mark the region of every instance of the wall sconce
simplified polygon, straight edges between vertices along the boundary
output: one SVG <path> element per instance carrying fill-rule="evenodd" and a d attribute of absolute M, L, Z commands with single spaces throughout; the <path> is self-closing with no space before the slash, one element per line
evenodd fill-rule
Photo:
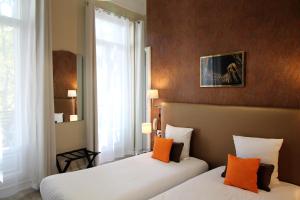
<path fill-rule="evenodd" d="M 151 89 L 149 92 L 149 98 L 152 99 L 158 99 L 159 97 L 158 90 L 156 89 Z"/>
<path fill-rule="evenodd" d="M 149 90 L 149 95 L 148 95 L 151 100 L 151 106 L 160 109 L 160 106 L 158 105 L 153 105 L 153 103 L 154 99 L 158 99 L 159 97 L 159 93 L 157 89 L 153 89 Z M 152 125 L 152 129 L 157 132 L 157 134 L 160 132 L 157 130 L 158 128 L 159 119 L 155 118 L 154 117 Z M 159 114 L 158 118 L 160 118 L 160 111 L 159 109 Z"/>
<path fill-rule="evenodd" d="M 151 100 L 151 106 L 153 106 L 153 103 L 154 99 L 158 99 L 159 98 L 159 94 L 157 89 L 151 89 L 150 91 L 149 89 L 149 94 L 148 95 Z"/>
<path fill-rule="evenodd" d="M 75 115 L 76 113 L 76 103 L 77 91 L 75 90 L 68 90 L 67 96 L 70 98 L 73 98 L 71 99 L 75 98 L 75 101 L 73 107 L 73 113 L 71 113 Z M 71 120 L 71 114 L 70 116 L 70 122 Z M 76 118 L 77 119 L 73 121 L 75 121 L 79 120 Z M 72 103 L 73 105 L 73 102 Z M 76 116 L 77 118 L 77 115 Z"/>

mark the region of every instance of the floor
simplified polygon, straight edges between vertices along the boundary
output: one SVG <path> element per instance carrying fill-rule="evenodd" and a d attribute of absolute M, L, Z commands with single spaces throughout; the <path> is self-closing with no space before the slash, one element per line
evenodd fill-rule
<path fill-rule="evenodd" d="M 41 196 L 39 192 L 40 191 L 32 190 L 34 189 L 30 189 L 28 190 L 22 191 L 8 198 L 2 199 L 0 197 L 0 200 L 42 200 Z M 68 171 L 74 171 L 79 170 L 85 168 L 86 165 L 85 160 L 83 160 L 81 161 L 73 162 L 70 166 Z"/>
<path fill-rule="evenodd" d="M 27 190 L 20 192 L 17 194 L 11 197 L 7 198 L 4 199 L 6 200 L 41 200 L 41 196 L 39 192 L 40 191 L 30 190 Z"/>

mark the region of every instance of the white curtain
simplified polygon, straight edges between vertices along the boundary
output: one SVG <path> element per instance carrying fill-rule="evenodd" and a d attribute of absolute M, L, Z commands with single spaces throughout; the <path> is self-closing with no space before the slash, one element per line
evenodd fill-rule
<path fill-rule="evenodd" d="M 0 3 L 0 106 L 0 198 L 11 195 L 21 190 L 26 189 L 31 187 L 38 188 L 39 183 L 44 176 L 54 171 L 55 167 L 55 141 L 53 112 L 54 108 L 53 97 L 51 43 L 49 24 L 49 11 L 50 7 L 48 1 L 44 0 L 34 1 L 36 0 L 2 0 Z"/>
<path fill-rule="evenodd" d="M 86 0 L 85 15 L 85 48 L 84 71 L 84 116 L 86 124 L 87 144 L 87 149 L 99 151 L 97 143 L 97 116 L 97 112 L 96 77 L 95 51 L 95 0 Z"/>
<path fill-rule="evenodd" d="M 134 105 L 135 101 L 134 96 L 135 85 L 134 56 L 134 23 L 125 18 L 116 16 L 100 9 L 96 9 L 96 52 L 97 74 L 97 100 L 98 122 L 98 146 L 101 153 L 101 158 L 100 162 L 108 162 L 125 156 L 134 154 L 134 131 L 135 127 L 134 116 Z"/>
<path fill-rule="evenodd" d="M 144 38 L 144 22 L 142 21 L 138 21 L 136 22 L 135 23 L 135 150 L 137 153 L 143 151 L 147 149 L 147 139 L 146 135 L 143 135 L 141 131 L 141 124 L 146 121 L 146 68 L 145 61 Z"/>
<path fill-rule="evenodd" d="M 37 162 L 35 170 L 36 176 L 36 183 L 39 183 L 46 176 L 53 174 L 57 172 L 56 163 L 56 139 L 55 134 L 54 111 L 54 99 L 53 76 L 52 39 L 51 32 L 52 34 L 51 23 L 51 0 L 36 0 L 37 4 L 36 15 L 37 13 L 36 30 L 37 35 L 36 40 L 36 64 L 35 69 L 37 72 L 35 85 L 37 85 L 36 95 L 34 96 L 37 100 L 36 109 L 37 117 L 34 124 L 37 128 L 36 133 L 37 139 L 36 144 L 37 144 L 36 148 L 37 152 L 34 152 L 35 157 L 33 159 Z"/>
<path fill-rule="evenodd" d="M 147 91 L 150 91 L 151 89 L 151 47 L 147 46 L 149 47 L 145 47 L 145 61 L 146 75 L 145 86 L 146 84 L 146 97 L 149 97 L 147 96 L 148 92 Z M 150 98 L 146 98 L 146 118 L 145 122 L 151 122 L 151 100 Z M 145 149 L 150 150 L 151 150 L 151 134 L 149 134 L 146 139 L 145 146 L 146 146 Z"/>

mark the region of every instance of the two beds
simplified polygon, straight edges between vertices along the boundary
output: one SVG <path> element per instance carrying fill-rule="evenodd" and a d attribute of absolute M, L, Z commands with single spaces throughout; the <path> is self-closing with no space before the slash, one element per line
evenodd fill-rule
<path fill-rule="evenodd" d="M 43 200 L 81 200 L 85 199 L 92 200 L 97 200 L 101 199 L 106 200 L 121 200 L 148 199 L 169 189 L 179 184 L 208 170 L 208 165 L 205 161 L 192 157 L 183 160 L 179 163 L 172 162 L 168 163 L 164 163 L 160 161 L 151 158 L 152 153 L 150 152 L 118 161 L 85 170 L 50 176 L 44 179 L 40 185 L 40 189 Z"/>
<path fill-rule="evenodd" d="M 253 200 L 299 200 L 299 186 L 282 182 L 278 185 L 272 186 L 272 192 L 261 191 L 257 194 L 222 184 L 224 180 L 220 175 L 224 168 L 217 168 L 225 164 L 228 153 L 234 154 L 234 147 L 231 135 L 235 134 L 252 137 L 275 138 L 285 138 L 279 157 L 279 179 L 300 185 L 300 175 L 299 170 L 300 156 L 299 145 L 300 137 L 299 133 L 300 127 L 300 110 L 227 106 L 220 106 L 193 104 L 164 103 L 162 109 L 162 128 L 168 123 L 180 127 L 191 127 L 195 130 L 192 135 L 190 151 L 191 157 L 178 163 L 171 162 L 167 164 L 151 158 L 151 153 L 145 154 L 86 170 L 47 177 L 41 182 L 41 193 L 44 200 L 56 200 L 103 199 L 107 200 L 114 199 L 147 199 L 152 198 L 156 200 L 185 199 L 213 200 L 217 199 L 232 200 L 246 199 Z M 203 174 L 208 169 L 207 162 L 212 170 Z M 204 159 L 205 162 L 196 158 Z"/>

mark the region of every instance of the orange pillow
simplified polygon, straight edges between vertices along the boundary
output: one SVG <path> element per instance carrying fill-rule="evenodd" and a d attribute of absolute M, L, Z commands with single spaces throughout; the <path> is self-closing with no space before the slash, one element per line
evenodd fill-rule
<path fill-rule="evenodd" d="M 224 184 L 233 186 L 248 190 L 253 192 L 258 193 L 257 178 L 257 172 L 259 167 L 260 161 L 260 159 L 252 158 L 247 159 L 239 158 L 229 154 L 228 157 L 227 169 L 226 176 L 224 182 Z"/>
<path fill-rule="evenodd" d="M 157 159 L 164 162 L 169 162 L 169 158 L 171 149 L 173 143 L 173 139 L 169 139 L 157 137 L 155 137 L 154 142 L 154 144 L 152 158 Z"/>

